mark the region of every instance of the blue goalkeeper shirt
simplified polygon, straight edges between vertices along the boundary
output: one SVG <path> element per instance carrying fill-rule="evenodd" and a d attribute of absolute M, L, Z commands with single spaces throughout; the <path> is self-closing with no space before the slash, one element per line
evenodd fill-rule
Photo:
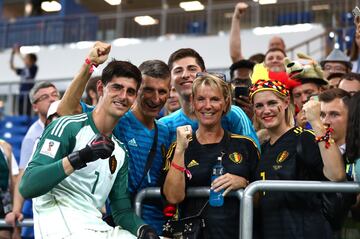
<path fill-rule="evenodd" d="M 134 195 L 139 191 L 144 188 L 151 187 L 159 187 L 158 183 L 162 167 L 166 152 L 171 142 L 169 132 L 166 125 L 157 121 L 158 133 L 157 149 L 150 170 L 139 187 L 139 184 L 144 172 L 145 166 L 149 152 L 152 146 L 154 138 L 155 129 L 150 130 L 143 125 L 135 116 L 132 111 L 128 111 L 125 115 L 121 117 L 113 132 L 113 134 L 125 144 L 130 156 L 128 176 L 129 178 L 129 192 Z M 161 204 L 157 205 L 149 204 L 145 202 L 142 208 L 142 214 L 141 216 L 144 221 L 156 229 L 157 233 L 162 234 L 162 226 L 164 222 L 163 214 Z M 94 108 L 81 102 L 83 112 L 90 111 Z M 138 188 L 136 193 L 135 191 Z"/>
<path fill-rule="evenodd" d="M 247 136 L 255 141 L 260 150 L 260 145 L 256 133 L 250 120 L 241 108 L 237 106 L 232 105 L 230 110 L 222 119 L 222 125 L 224 129 L 232 133 Z M 198 126 L 198 122 L 187 117 L 182 108 L 170 114 L 158 120 L 166 125 L 167 125 L 170 133 L 171 142 L 176 140 L 176 127 L 186 125 L 191 125 L 193 130 L 197 130 Z"/>

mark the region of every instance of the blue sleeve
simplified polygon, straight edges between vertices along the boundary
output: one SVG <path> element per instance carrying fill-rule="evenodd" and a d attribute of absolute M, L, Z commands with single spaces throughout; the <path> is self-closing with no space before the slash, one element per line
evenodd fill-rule
<path fill-rule="evenodd" d="M 252 123 L 245 113 L 240 107 L 232 105 L 230 110 L 228 114 L 224 116 L 222 120 L 222 124 L 223 128 L 233 133 L 250 137 L 252 139 L 255 141 L 259 149 L 260 149 L 260 144 Z"/>
<path fill-rule="evenodd" d="M 80 104 L 82 109 L 82 113 L 92 112 L 94 110 L 94 106 L 90 106 L 85 103 L 82 101 L 80 101 Z"/>

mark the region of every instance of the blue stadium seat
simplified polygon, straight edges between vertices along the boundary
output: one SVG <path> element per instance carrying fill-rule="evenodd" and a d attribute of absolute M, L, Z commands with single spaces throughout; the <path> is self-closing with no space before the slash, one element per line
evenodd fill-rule
<path fill-rule="evenodd" d="M 192 34 L 198 35 L 205 34 L 206 34 L 207 25 L 206 21 L 193 21 L 187 24 L 187 33 Z"/>
<path fill-rule="evenodd" d="M 21 148 L 21 144 L 24 137 L 23 135 L 19 135 L 3 134 L 5 135 L 1 135 L 0 138 L 4 139 L 7 142 L 14 148 L 19 148 L 19 149 Z"/>
<path fill-rule="evenodd" d="M 5 127 L 8 126 L 10 125 L 8 122 L 4 127 L 0 127 L 0 135 L 4 135 L 4 134 L 8 133 L 12 135 L 24 135 L 26 134 L 28 130 L 28 126 L 26 125 L 12 125 L 12 127 Z"/>
<path fill-rule="evenodd" d="M 14 126 L 14 125 L 18 126 L 19 125 L 28 125 L 29 123 L 29 117 L 26 115 L 20 115 L 18 116 L 4 116 L 4 118 L 0 121 L 1 125 L 2 126 L 6 126 L 4 127 L 10 128 Z"/>
<path fill-rule="evenodd" d="M 280 13 L 277 17 L 277 25 L 289 25 L 303 23 L 309 23 L 313 22 L 314 16 L 313 18 L 313 13 L 309 12 L 310 11 L 305 11 L 303 12 L 293 12 L 281 14 Z"/>

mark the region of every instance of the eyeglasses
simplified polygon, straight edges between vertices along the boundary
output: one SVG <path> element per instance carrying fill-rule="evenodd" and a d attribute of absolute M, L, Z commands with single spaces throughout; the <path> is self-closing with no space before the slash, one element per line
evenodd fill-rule
<path fill-rule="evenodd" d="M 35 104 L 42 101 L 50 99 L 51 97 L 56 98 L 57 98 L 58 100 L 59 96 L 58 92 L 54 92 L 49 95 L 50 94 L 44 94 L 39 97 L 36 99 L 35 99 L 33 103 Z"/>
<path fill-rule="evenodd" d="M 324 70 L 329 71 L 342 72 L 346 72 L 346 70 L 347 70 L 345 66 L 337 66 L 325 65 Z"/>
<path fill-rule="evenodd" d="M 226 75 L 222 73 L 214 72 L 197 72 L 196 75 L 196 77 L 200 77 L 210 75 L 214 76 L 219 78 L 225 82 L 226 82 Z"/>

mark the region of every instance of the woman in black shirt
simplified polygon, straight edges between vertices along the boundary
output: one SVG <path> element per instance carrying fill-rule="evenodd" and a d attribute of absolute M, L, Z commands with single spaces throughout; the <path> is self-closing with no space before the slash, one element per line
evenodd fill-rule
<path fill-rule="evenodd" d="M 320 107 L 319 102 L 311 101 L 304 105 L 303 109 L 308 121 L 312 125 L 314 132 L 297 127 L 293 127 L 293 115 L 290 109 L 291 107 L 289 91 L 284 84 L 276 80 L 258 80 L 251 89 L 250 96 L 254 106 L 254 111 L 256 119 L 268 132 L 270 139 L 261 146 L 261 158 L 256 173 L 256 180 L 316 180 L 323 181 L 327 180 L 340 181 L 345 178 L 344 168 L 338 148 L 330 138 L 323 141 L 315 142 L 315 136 L 325 136 L 326 130 L 320 121 Z M 318 238 L 332 238 L 331 228 L 321 211 L 322 206 L 321 195 L 317 193 L 275 192 L 268 191 L 261 194 L 259 202 L 260 228 L 255 228 L 265 239 L 297 238 L 301 239 Z"/>
<path fill-rule="evenodd" d="M 199 128 L 193 133 L 190 125 L 181 126 L 177 128 L 177 141 L 170 148 L 168 155 L 167 175 L 163 187 L 163 193 L 169 202 L 175 204 L 179 203 L 180 218 L 196 215 L 207 202 L 207 198 L 188 198 L 185 191 L 188 187 L 211 186 L 216 191 L 225 190 L 224 194 L 230 191 L 246 187 L 253 178 L 259 155 L 255 143 L 247 137 L 232 134 L 224 130 L 221 125 L 222 116 L 228 112 L 231 104 L 231 93 L 227 83 L 215 76 L 208 74 L 199 77 L 194 81 L 192 89 L 192 105 L 199 123 Z M 238 238 L 239 216 L 239 202 L 237 198 L 225 197 L 224 206 L 216 207 L 206 206 L 202 214 L 206 225 L 203 238 L 211 239 L 226 238 L 231 239 Z M 211 184 L 212 167 L 216 164 L 217 158 L 222 156 L 225 174 L 219 177 Z"/>

